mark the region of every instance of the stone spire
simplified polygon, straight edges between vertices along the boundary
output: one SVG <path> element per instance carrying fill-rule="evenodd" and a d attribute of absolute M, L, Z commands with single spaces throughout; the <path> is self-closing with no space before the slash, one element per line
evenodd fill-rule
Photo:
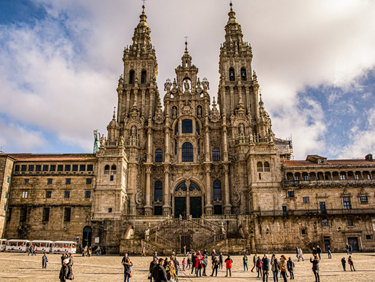
<path fill-rule="evenodd" d="M 143 5 L 142 8 L 142 13 L 140 16 L 140 20 L 137 26 L 134 31 L 134 34 L 132 40 L 133 40 L 132 51 L 136 51 L 144 53 L 148 53 L 148 52 L 152 51 L 151 37 L 150 36 L 151 30 L 148 25 L 147 22 L 147 17 L 145 13 L 145 5 Z"/>
<path fill-rule="evenodd" d="M 241 26 L 238 22 L 236 18 L 236 14 L 233 10 L 233 5 L 234 4 L 230 3 L 230 11 L 228 14 L 229 18 L 226 26 L 225 27 L 225 33 L 226 31 L 225 39 L 225 43 L 227 44 L 224 44 L 227 48 L 232 49 L 232 47 L 237 47 L 237 49 L 239 45 L 243 43 L 243 36 Z"/>
<path fill-rule="evenodd" d="M 182 57 L 182 67 L 185 68 L 189 68 L 191 67 L 192 59 L 192 58 L 189 53 L 188 48 L 188 43 L 186 39 L 185 44 L 185 51 L 183 56 Z"/>

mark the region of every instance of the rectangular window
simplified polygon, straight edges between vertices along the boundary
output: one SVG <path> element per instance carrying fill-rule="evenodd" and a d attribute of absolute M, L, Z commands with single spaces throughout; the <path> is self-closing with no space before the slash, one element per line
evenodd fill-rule
<path fill-rule="evenodd" d="M 57 167 L 57 171 L 63 171 L 63 165 L 58 165 Z"/>
<path fill-rule="evenodd" d="M 6 218 L 7 222 L 9 222 L 11 221 L 12 209 L 13 208 L 8 208 L 7 216 L 7 220 Z"/>
<path fill-rule="evenodd" d="M 64 222 L 70 222 L 71 218 L 71 208 L 65 208 L 64 211 Z"/>
<path fill-rule="evenodd" d="M 56 171 L 56 165 L 50 165 L 50 171 Z"/>
<path fill-rule="evenodd" d="M 372 238 L 372 236 L 370 235 L 366 235 L 366 240 L 371 240 Z"/>
<path fill-rule="evenodd" d="M 368 202 L 368 197 L 366 196 L 360 196 L 361 205 L 362 204 L 367 204 Z"/>
<path fill-rule="evenodd" d="M 306 203 L 311 203 L 309 201 L 309 197 L 303 197 L 303 203 L 308 204 Z"/>
<path fill-rule="evenodd" d="M 65 171 L 70 171 L 71 169 L 71 165 L 65 165 Z"/>
<path fill-rule="evenodd" d="M 306 229 L 302 229 L 301 231 L 302 235 L 306 235 L 307 234 Z"/>
<path fill-rule="evenodd" d="M 296 175 L 293 177 L 295 178 L 293 179 L 298 181 L 299 179 L 299 177 L 300 176 Z"/>
<path fill-rule="evenodd" d="M 22 194 L 22 198 L 26 199 L 27 197 L 28 199 L 28 192 L 27 191 L 23 191 Z"/>
<path fill-rule="evenodd" d="M 85 198 L 91 198 L 91 191 L 85 191 Z"/>
<path fill-rule="evenodd" d="M 87 165 L 87 171 L 93 171 L 93 166 L 94 165 L 91 164 Z"/>
<path fill-rule="evenodd" d="M 326 203 L 325 202 L 321 202 L 319 203 L 320 209 L 321 214 L 326 214 L 327 213 L 326 208 Z"/>
<path fill-rule="evenodd" d="M 42 221 L 44 222 L 48 222 L 49 220 L 50 209 L 48 208 L 44 208 L 43 211 Z"/>
<path fill-rule="evenodd" d="M 48 165 L 43 165 L 43 171 L 48 171 Z"/>
<path fill-rule="evenodd" d="M 24 179 L 24 185 L 30 184 L 29 183 L 29 179 Z"/>
<path fill-rule="evenodd" d="M 72 165 L 72 171 L 78 171 L 78 165 Z"/>
<path fill-rule="evenodd" d="M 345 175 L 344 174 L 340 174 L 340 180 L 345 180 Z"/>
<path fill-rule="evenodd" d="M 82 164 L 84 165 L 81 164 L 79 168 L 79 171 L 85 171 L 86 169 L 86 165 Z"/>
<path fill-rule="evenodd" d="M 67 186 L 69 184 L 71 184 L 71 179 L 70 178 L 66 178 L 66 182 Z"/>
<path fill-rule="evenodd" d="M 357 174 L 355 174 L 355 180 L 359 180 L 359 175 Z"/>
<path fill-rule="evenodd" d="M 22 165 L 21 167 L 21 171 L 24 172 L 26 172 L 27 168 L 27 166 L 26 165 Z"/>
<path fill-rule="evenodd" d="M 32 171 L 30 172 L 34 171 L 34 165 L 29 165 L 28 167 L 28 171 Z"/>
<path fill-rule="evenodd" d="M 108 208 L 108 213 L 112 213 L 112 208 Z"/>
<path fill-rule="evenodd" d="M 8 197 L 8 192 L 6 192 L 5 195 L 5 199 L 9 198 Z"/>
<path fill-rule="evenodd" d="M 52 191 L 46 191 L 46 198 L 51 198 Z"/>
<path fill-rule="evenodd" d="M 328 225 L 328 219 L 323 219 L 322 222 L 322 226 L 327 227 Z"/>
<path fill-rule="evenodd" d="M 86 178 L 86 184 L 92 184 L 92 178 Z"/>
<path fill-rule="evenodd" d="M 309 180 L 309 176 L 308 175 L 304 175 L 304 180 L 307 181 Z"/>
<path fill-rule="evenodd" d="M 20 211 L 20 222 L 26 222 L 27 218 L 27 207 L 22 207 Z"/>
<path fill-rule="evenodd" d="M 351 197 L 343 197 L 344 209 L 351 209 L 350 198 Z"/>
<path fill-rule="evenodd" d="M 154 209 L 154 215 L 159 216 L 157 215 L 162 215 L 162 206 L 155 206 Z"/>
<path fill-rule="evenodd" d="M 36 165 L 35 167 L 35 171 L 40 172 L 41 170 L 41 165 Z"/>
<path fill-rule="evenodd" d="M 15 170 L 17 173 L 20 169 L 20 166 L 18 165 L 15 166 Z"/>
<path fill-rule="evenodd" d="M 347 219 L 347 225 L 349 226 L 353 226 L 353 219 Z"/>
<path fill-rule="evenodd" d="M 52 178 L 48 178 L 47 180 L 47 184 L 52 184 L 53 183 L 53 179 Z"/>
<path fill-rule="evenodd" d="M 110 177 L 110 181 L 113 181 L 114 180 L 114 176 L 112 174 Z"/>
<path fill-rule="evenodd" d="M 10 177 L 8 175 L 7 179 L 7 183 L 10 183 Z"/>
<path fill-rule="evenodd" d="M 287 216 L 288 215 L 287 206 L 285 205 L 282 206 L 283 216 Z"/>
<path fill-rule="evenodd" d="M 294 196 L 294 191 L 288 191 L 288 196 L 289 198 L 293 198 Z"/>
<path fill-rule="evenodd" d="M 4 211 L 6 211 L 6 205 L 4 203 Z"/>
<path fill-rule="evenodd" d="M 64 191 L 64 198 L 70 198 L 70 191 Z"/>
<path fill-rule="evenodd" d="M 185 119 L 183 120 L 182 121 L 182 133 L 193 133 L 192 122 L 193 121 L 189 119 Z"/>

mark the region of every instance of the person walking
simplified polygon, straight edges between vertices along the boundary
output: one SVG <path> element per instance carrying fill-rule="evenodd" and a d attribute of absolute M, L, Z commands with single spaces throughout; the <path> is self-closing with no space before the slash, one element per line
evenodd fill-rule
<path fill-rule="evenodd" d="M 203 259 L 201 254 L 199 250 L 195 258 L 195 269 L 196 277 L 198 277 L 198 273 L 200 278 L 202 275 L 202 259 Z"/>
<path fill-rule="evenodd" d="M 194 271 L 196 263 L 196 257 L 195 252 L 192 252 L 191 261 L 192 259 L 191 263 L 192 261 L 192 267 L 191 276 L 194 272 Z"/>
<path fill-rule="evenodd" d="M 346 260 L 344 256 L 341 260 L 342 266 L 344 271 L 346 271 Z"/>
<path fill-rule="evenodd" d="M 72 253 L 69 253 L 67 256 L 67 257 L 69 260 L 68 264 L 67 264 L 69 272 L 68 279 L 68 280 L 72 280 L 74 279 L 73 270 L 74 259 L 73 258 Z"/>
<path fill-rule="evenodd" d="M 191 263 L 191 254 L 188 255 L 187 264 L 187 269 L 190 269 Z"/>
<path fill-rule="evenodd" d="M 212 277 L 215 272 L 215 277 L 217 277 L 217 274 L 220 263 L 218 258 L 215 256 L 212 263 L 212 273 L 211 275 Z"/>
<path fill-rule="evenodd" d="M 182 261 L 183 272 L 184 270 L 185 272 L 186 263 L 185 256 Z"/>
<path fill-rule="evenodd" d="M 331 259 L 332 257 L 331 248 L 329 244 L 327 248 L 328 255 L 328 259 Z"/>
<path fill-rule="evenodd" d="M 222 253 L 220 253 L 219 257 L 220 269 L 223 269 L 223 260 L 224 258 Z"/>
<path fill-rule="evenodd" d="M 348 263 L 350 266 L 351 271 L 356 271 L 354 267 L 354 264 L 351 256 L 349 256 L 348 261 Z"/>
<path fill-rule="evenodd" d="M 230 256 L 229 254 L 226 260 L 225 259 L 226 267 L 226 276 L 224 277 L 228 277 L 228 272 L 230 277 L 231 277 L 232 273 L 232 265 L 233 261 L 230 257 Z"/>
<path fill-rule="evenodd" d="M 297 248 L 296 246 L 296 255 L 298 262 L 300 261 L 299 250 L 298 246 Z"/>
<path fill-rule="evenodd" d="M 243 261 L 244 271 L 249 271 L 248 270 L 248 259 L 246 254 L 245 253 L 243 257 Z M 246 267 L 246 270 L 245 269 Z"/>
<path fill-rule="evenodd" d="M 133 263 L 129 260 L 131 259 L 127 258 L 126 259 L 123 265 L 124 265 L 124 282 L 129 282 L 130 278 L 132 274 L 131 273 L 131 268 L 133 265 Z"/>
<path fill-rule="evenodd" d="M 164 265 L 164 259 L 162 258 L 160 258 L 156 267 L 154 267 L 153 271 L 153 275 L 155 282 L 166 282 L 168 281 L 166 271 L 163 265 Z"/>
<path fill-rule="evenodd" d="M 62 266 L 60 270 L 59 276 L 60 282 L 66 282 L 66 281 L 68 277 L 69 272 L 68 267 L 67 265 L 69 261 L 68 259 L 64 259 L 62 263 Z"/>
<path fill-rule="evenodd" d="M 42 268 L 47 268 L 48 259 L 46 254 L 45 252 L 42 258 Z"/>
<path fill-rule="evenodd" d="M 346 244 L 346 250 L 348 256 L 349 254 L 349 244 Z"/>
<path fill-rule="evenodd" d="M 174 256 L 173 262 L 175 267 L 175 271 L 177 278 L 176 276 L 176 280 L 178 280 L 179 272 L 179 261 L 178 261 L 176 256 Z"/>
<path fill-rule="evenodd" d="M 184 249 L 183 254 L 184 257 L 186 257 L 186 245 L 182 248 Z"/>
<path fill-rule="evenodd" d="M 313 266 L 312 265 L 312 270 L 314 274 L 315 278 L 315 282 L 320 282 L 319 269 L 319 263 L 320 261 L 317 255 L 315 255 L 313 260 L 312 256 L 310 259 L 310 263 L 311 262 Z"/>
<path fill-rule="evenodd" d="M 262 277 L 262 262 L 259 256 L 258 256 L 256 264 L 258 276 L 256 277 Z"/>
<path fill-rule="evenodd" d="M 263 282 L 268 282 L 269 273 L 269 269 L 270 261 L 268 258 L 267 254 L 266 253 L 262 259 L 262 264 L 263 278 Z"/>
<path fill-rule="evenodd" d="M 258 257 L 256 252 L 253 257 L 253 269 L 252 267 L 251 272 L 253 272 L 253 271 L 256 266 L 257 261 Z"/>
<path fill-rule="evenodd" d="M 32 256 L 34 251 L 34 247 L 32 244 L 29 248 L 28 257 L 31 253 Z"/>
<path fill-rule="evenodd" d="M 154 269 L 157 265 L 157 258 L 156 260 L 155 256 L 150 264 L 149 269 L 150 274 L 149 275 L 150 282 L 152 282 L 153 278 L 152 280 L 153 276 L 153 271 Z M 154 280 L 155 282 L 155 277 Z"/>
<path fill-rule="evenodd" d="M 304 261 L 303 252 L 301 248 L 299 248 L 299 255 L 301 260 L 302 258 L 302 261 Z"/>
<path fill-rule="evenodd" d="M 145 245 L 142 250 L 142 252 L 141 256 L 146 256 L 146 250 Z"/>
<path fill-rule="evenodd" d="M 271 267 L 272 265 L 273 278 L 274 282 L 279 282 L 279 275 L 278 277 L 280 268 L 278 262 L 278 261 L 275 254 L 273 254 L 271 258 Z"/>
<path fill-rule="evenodd" d="M 321 260 L 321 256 L 322 250 L 318 245 L 316 250 L 319 257 L 319 260 Z"/>
<path fill-rule="evenodd" d="M 352 246 L 353 245 L 349 244 L 349 254 L 352 255 Z"/>
<path fill-rule="evenodd" d="M 286 255 L 281 255 L 280 261 L 279 262 L 280 272 L 280 276 L 283 277 L 284 281 L 285 282 L 287 282 L 287 278 L 286 274 L 287 270 L 287 260 L 285 256 Z"/>
<path fill-rule="evenodd" d="M 208 264 L 208 260 L 207 255 L 204 255 L 203 257 L 202 264 L 203 270 L 203 274 L 201 275 L 206 276 L 207 276 L 206 273 L 206 268 Z"/>
<path fill-rule="evenodd" d="M 294 279 L 294 269 L 295 265 L 290 256 L 287 262 L 287 269 L 290 274 L 290 278 L 291 280 Z"/>
<path fill-rule="evenodd" d="M 168 281 L 172 281 L 174 282 L 177 276 L 175 271 L 176 269 L 172 260 L 170 260 L 165 270 L 166 270 L 167 276 Z"/>

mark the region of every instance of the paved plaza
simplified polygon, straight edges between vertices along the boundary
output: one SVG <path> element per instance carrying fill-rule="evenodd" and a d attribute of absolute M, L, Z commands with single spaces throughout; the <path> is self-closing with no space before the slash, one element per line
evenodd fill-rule
<path fill-rule="evenodd" d="M 47 269 L 41 269 L 41 261 L 42 255 L 30 256 L 26 254 L 0 253 L 0 281 L 58 281 L 59 270 L 61 265 L 60 260 L 60 255 L 52 254 L 48 255 L 49 262 Z M 371 282 L 375 282 L 375 254 L 369 253 L 354 254 L 353 257 L 357 272 L 342 271 L 340 260 L 345 254 L 333 254 L 333 258 L 329 260 L 324 253 L 320 264 L 321 270 L 321 281 L 339 282 Z M 94 256 L 89 258 L 85 258 L 77 254 L 75 256 L 74 267 L 75 281 L 123 281 L 123 269 L 120 256 Z M 256 277 L 256 273 L 248 272 L 243 272 L 242 260 L 242 256 L 232 256 L 234 261 L 232 279 L 225 278 L 225 270 L 220 270 L 217 278 L 208 277 L 196 278 L 190 275 L 190 271 L 180 272 L 180 277 L 179 281 L 205 281 L 209 282 L 218 281 L 262 281 Z M 148 269 L 151 257 L 130 257 L 135 266 L 132 269 L 133 278 L 130 281 L 147 281 Z M 306 260 L 303 262 L 296 262 L 295 277 L 295 282 L 313 282 L 314 278 L 311 269 L 310 261 Z M 271 274 L 269 281 L 273 281 Z M 290 255 L 286 254 L 287 257 L 296 255 Z M 305 254 L 306 259 L 310 256 Z"/>

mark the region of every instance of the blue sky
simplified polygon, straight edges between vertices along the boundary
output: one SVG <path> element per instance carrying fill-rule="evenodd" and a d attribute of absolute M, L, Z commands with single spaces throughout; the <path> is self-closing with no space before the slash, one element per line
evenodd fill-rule
<path fill-rule="evenodd" d="M 117 103 L 117 80 L 122 71 L 122 52 L 124 47 L 131 44 L 134 29 L 138 22 L 142 2 L 133 0 L 102 1 L 98 0 L 13 0 L 0 2 L 0 116 L 0 146 L 4 152 L 63 153 L 92 151 L 94 128 L 106 135 L 106 127 L 111 119 L 113 108 Z M 246 40 L 253 46 L 253 67 L 257 72 L 262 91 L 266 109 L 271 115 L 274 131 L 277 137 L 286 138 L 292 136 L 296 159 L 304 159 L 307 154 L 318 154 L 332 158 L 362 158 L 366 153 L 375 152 L 375 115 L 374 111 L 375 67 L 375 2 L 365 0 L 308 0 L 304 1 L 290 0 L 283 1 L 273 0 L 233 0 L 234 8 Z M 174 77 L 174 70 L 178 65 L 184 50 L 184 37 L 189 36 L 189 50 L 201 78 L 207 77 L 210 82 L 210 97 L 217 95 L 219 48 L 224 39 L 224 28 L 229 10 L 228 1 L 170 0 L 148 0 L 146 7 L 153 45 L 155 45 L 159 67 L 158 83 L 161 96 L 165 79 Z"/>

